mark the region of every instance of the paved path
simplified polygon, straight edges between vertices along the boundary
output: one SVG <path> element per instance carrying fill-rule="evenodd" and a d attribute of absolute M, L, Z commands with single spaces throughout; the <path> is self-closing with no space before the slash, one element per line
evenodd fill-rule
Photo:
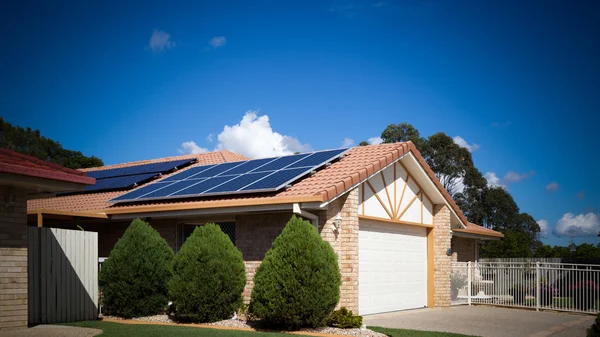
<path fill-rule="evenodd" d="M 16 329 L 14 330 L 0 332 L 0 337 L 10 337 L 14 336 L 25 337 L 93 337 L 103 332 L 98 329 L 53 325 L 39 325 L 31 328 Z"/>
<path fill-rule="evenodd" d="M 363 319 L 368 326 L 379 326 L 395 328 L 449 332 L 486 337 L 544 337 L 548 336 L 557 337 L 585 337 L 587 328 L 593 323 L 595 317 L 588 315 L 578 315 L 566 313 L 546 312 L 539 312 L 520 309 L 516 309 L 482 306 L 457 306 L 448 308 L 420 309 L 387 314 L 366 316 Z"/>

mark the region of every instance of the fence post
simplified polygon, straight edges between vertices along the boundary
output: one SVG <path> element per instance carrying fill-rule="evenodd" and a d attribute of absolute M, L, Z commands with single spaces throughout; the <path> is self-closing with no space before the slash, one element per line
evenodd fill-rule
<path fill-rule="evenodd" d="M 467 289 L 468 305 L 471 305 L 472 302 L 471 297 L 471 291 L 472 293 L 471 287 L 472 289 L 471 282 L 471 261 L 468 261 L 467 264 L 468 271 L 467 272 L 467 277 L 468 285 L 467 283 L 468 288 Z"/>
<path fill-rule="evenodd" d="M 541 287 L 540 276 L 540 262 L 538 261 L 536 261 L 536 311 L 539 311 L 540 307 L 541 299 L 541 292 L 540 285 Z"/>

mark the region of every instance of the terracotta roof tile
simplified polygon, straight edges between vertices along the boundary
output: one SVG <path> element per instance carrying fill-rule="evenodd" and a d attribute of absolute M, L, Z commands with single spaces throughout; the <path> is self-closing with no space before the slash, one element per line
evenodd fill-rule
<path fill-rule="evenodd" d="M 44 209 L 54 209 L 74 211 L 88 211 L 105 209 L 109 213 L 119 213 L 131 210 L 140 211 L 144 209 L 166 209 L 170 206 L 184 207 L 187 209 L 252 204 L 284 202 L 293 202 L 297 200 L 326 202 L 345 192 L 365 179 L 396 160 L 407 152 L 412 151 L 419 162 L 458 216 L 466 225 L 468 229 L 477 231 L 479 227 L 485 231 L 484 235 L 492 235 L 501 234 L 473 224 L 469 224 L 465 217 L 411 142 L 402 143 L 384 144 L 354 147 L 342 159 L 295 183 L 289 188 L 278 192 L 257 194 L 197 198 L 176 200 L 169 200 L 112 205 L 107 201 L 126 192 L 116 192 L 85 194 L 54 198 L 33 200 L 28 203 L 29 210 Z M 164 158 L 148 161 L 129 163 L 107 166 L 98 169 L 104 169 L 128 166 L 193 157 L 198 158 L 198 163 L 189 167 L 247 159 L 242 156 L 226 151 L 215 152 L 190 156 L 183 156 Z"/>

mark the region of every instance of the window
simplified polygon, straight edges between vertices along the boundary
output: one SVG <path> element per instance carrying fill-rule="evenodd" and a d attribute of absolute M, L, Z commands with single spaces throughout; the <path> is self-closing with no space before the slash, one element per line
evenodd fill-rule
<path fill-rule="evenodd" d="M 223 232 L 228 235 L 231 240 L 235 245 L 235 221 L 230 221 L 228 222 L 215 222 L 216 226 L 217 224 Z M 193 232 L 197 226 L 201 226 L 205 224 L 187 224 L 183 223 L 185 224 L 181 224 L 181 234 L 182 240 L 179 242 L 183 243 Z M 178 248 L 180 248 L 180 244 Z"/>

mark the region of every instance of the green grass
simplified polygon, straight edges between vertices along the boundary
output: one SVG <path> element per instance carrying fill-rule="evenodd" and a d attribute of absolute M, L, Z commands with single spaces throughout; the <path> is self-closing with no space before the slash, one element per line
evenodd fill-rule
<path fill-rule="evenodd" d="M 383 333 L 391 337 L 472 337 L 474 336 L 459 334 L 443 332 L 423 331 L 416 330 L 398 329 L 388 328 L 373 326 L 369 326 L 368 328 L 375 331 Z"/>
<path fill-rule="evenodd" d="M 61 324 L 80 327 L 101 329 L 103 333 L 97 336 L 108 337 L 152 337 L 173 336 L 184 337 L 188 336 L 201 337 L 210 337 L 208 336 L 223 337 L 289 337 L 293 335 L 279 333 L 261 332 L 238 331 L 232 330 L 221 330 L 205 328 L 200 328 L 177 326 L 171 326 L 134 324 L 123 324 L 110 322 L 96 321 L 86 321 L 65 324 Z"/>

